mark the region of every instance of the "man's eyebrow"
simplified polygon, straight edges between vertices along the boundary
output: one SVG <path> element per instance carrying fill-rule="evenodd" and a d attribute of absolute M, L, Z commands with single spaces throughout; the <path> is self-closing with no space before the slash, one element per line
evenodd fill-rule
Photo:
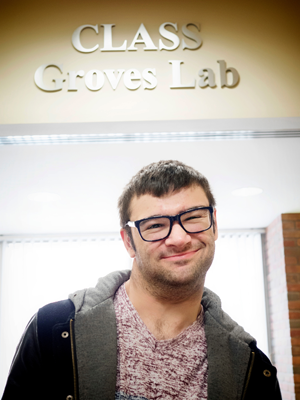
<path fill-rule="evenodd" d="M 158 214 L 142 218 L 143 219 L 148 219 L 161 217 L 178 215 L 179 214 L 193 210 L 199 208 L 204 207 L 210 207 L 206 205 L 198 205 L 196 206 L 190 207 L 186 209 L 182 209 L 179 213 L 171 215 L 169 214 Z"/>

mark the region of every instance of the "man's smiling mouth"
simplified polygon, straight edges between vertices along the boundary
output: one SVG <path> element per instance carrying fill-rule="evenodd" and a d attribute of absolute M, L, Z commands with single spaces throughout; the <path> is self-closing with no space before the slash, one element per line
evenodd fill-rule
<path fill-rule="evenodd" d="M 180 253 L 176 253 L 166 256 L 162 256 L 161 259 L 173 261 L 174 259 L 174 261 L 183 259 L 187 259 L 191 257 L 200 250 L 200 248 L 198 249 L 189 251 Z"/>

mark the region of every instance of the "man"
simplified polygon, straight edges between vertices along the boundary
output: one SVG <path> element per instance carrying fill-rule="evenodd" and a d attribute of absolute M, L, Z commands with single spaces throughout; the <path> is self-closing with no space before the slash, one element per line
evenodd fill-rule
<path fill-rule="evenodd" d="M 69 300 L 48 305 L 40 309 L 29 324 L 17 350 L 9 376 L 3 399 L 97 399 L 148 400 L 199 399 L 219 400 L 245 399 L 281 399 L 275 368 L 268 359 L 256 346 L 255 340 L 227 315 L 222 311 L 219 298 L 213 293 L 204 287 L 205 275 L 213 260 L 216 240 L 218 236 L 215 201 L 206 178 L 193 169 L 177 161 L 162 161 L 145 167 L 132 178 L 119 200 L 122 239 L 129 254 L 133 259 L 132 272 L 127 271 L 115 272 L 100 280 L 95 288 L 78 291 L 69 296 Z"/>

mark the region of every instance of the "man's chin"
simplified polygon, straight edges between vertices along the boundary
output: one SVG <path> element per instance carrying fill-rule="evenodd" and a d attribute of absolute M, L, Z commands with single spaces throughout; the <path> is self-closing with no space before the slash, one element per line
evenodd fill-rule
<path fill-rule="evenodd" d="M 156 280 L 162 285 L 172 286 L 176 287 L 185 286 L 194 286 L 200 280 L 202 276 L 201 272 L 187 267 L 186 263 L 180 261 L 172 271 L 166 271 L 163 273 L 156 275 Z"/>

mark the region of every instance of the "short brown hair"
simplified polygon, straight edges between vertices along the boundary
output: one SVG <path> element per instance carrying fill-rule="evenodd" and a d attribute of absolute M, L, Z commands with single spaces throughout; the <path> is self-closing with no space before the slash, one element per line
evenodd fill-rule
<path fill-rule="evenodd" d="M 124 189 L 123 192 L 119 198 L 118 204 L 121 227 L 125 228 L 125 224 L 130 220 L 130 204 L 134 196 L 139 197 L 145 194 L 149 194 L 155 197 L 162 197 L 169 193 L 179 191 L 180 189 L 189 187 L 195 185 L 201 186 L 205 193 L 211 207 L 215 207 L 216 203 L 210 188 L 208 181 L 201 173 L 179 161 L 173 160 L 169 160 L 165 161 L 161 161 L 149 164 L 143 168 L 135 175 L 131 179 Z"/>

